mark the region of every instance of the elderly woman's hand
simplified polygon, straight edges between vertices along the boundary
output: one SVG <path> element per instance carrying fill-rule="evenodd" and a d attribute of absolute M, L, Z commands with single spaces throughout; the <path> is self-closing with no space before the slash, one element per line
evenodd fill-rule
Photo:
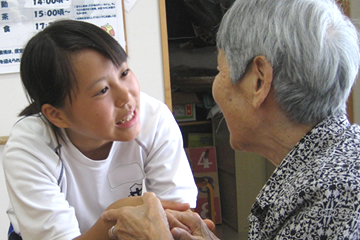
<path fill-rule="evenodd" d="M 188 239 L 193 240 L 214 240 L 219 239 L 210 231 L 215 228 L 215 224 L 211 221 L 207 219 L 203 220 L 197 213 L 189 211 L 176 211 L 168 209 L 166 213 L 168 219 L 172 234 L 175 240 L 184 240 Z M 186 225 L 190 231 L 183 227 L 181 227 L 182 224 Z"/>
<path fill-rule="evenodd" d="M 189 209 L 189 204 L 183 204 L 171 201 L 161 201 L 156 197 L 154 193 L 144 193 L 142 199 L 144 204 L 137 206 L 127 206 L 116 209 L 107 210 L 102 214 L 102 218 L 106 221 L 116 221 L 116 223 L 109 231 L 109 236 L 114 239 L 125 239 L 123 240 L 132 239 L 173 239 L 170 231 L 168 221 L 164 209 L 172 209 L 180 211 L 184 211 Z M 187 229 L 187 227 L 180 223 L 176 227 Z"/>

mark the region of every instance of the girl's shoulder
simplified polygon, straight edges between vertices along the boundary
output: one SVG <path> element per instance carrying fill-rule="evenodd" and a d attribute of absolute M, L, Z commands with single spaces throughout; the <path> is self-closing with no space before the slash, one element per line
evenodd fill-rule
<path fill-rule="evenodd" d="M 166 136 L 170 135 L 174 137 L 177 137 L 179 133 L 178 130 L 178 126 L 172 113 L 166 104 L 144 93 L 141 93 L 140 102 L 141 100 L 140 111 L 141 131 L 137 139 L 143 142 L 147 142 L 151 145 L 156 137 L 157 136 Z"/>
<path fill-rule="evenodd" d="M 5 146 L 3 154 L 3 161 L 4 171 L 6 171 L 12 175 L 11 179 L 17 179 L 22 172 L 31 169 L 37 169 L 31 177 L 38 176 L 45 173 L 55 182 L 57 182 L 62 172 L 62 166 L 58 153 L 59 145 L 49 123 L 40 115 L 34 115 L 21 118 L 15 124 L 12 129 L 8 140 Z M 18 166 L 22 166 L 23 171 L 19 169 Z M 42 169 L 42 173 L 39 175 L 39 169 Z"/>
<path fill-rule="evenodd" d="M 141 92 L 140 95 L 140 106 L 142 111 L 152 111 L 161 109 L 163 110 L 168 107 L 166 105 L 166 104 L 155 98 L 143 92 Z"/>
<path fill-rule="evenodd" d="M 38 143 L 42 142 L 42 144 L 51 145 L 56 146 L 57 142 L 55 135 L 52 129 L 50 124 L 43 115 L 35 115 L 23 117 L 16 122 L 11 130 L 8 142 L 7 144 L 20 143 L 28 145 L 29 144 Z"/>
<path fill-rule="evenodd" d="M 143 129 L 146 125 L 150 128 L 156 128 L 158 124 L 162 124 L 173 120 L 173 116 L 172 113 L 166 104 L 159 100 L 142 92 L 141 91 L 140 100 L 140 119 L 142 127 Z"/>

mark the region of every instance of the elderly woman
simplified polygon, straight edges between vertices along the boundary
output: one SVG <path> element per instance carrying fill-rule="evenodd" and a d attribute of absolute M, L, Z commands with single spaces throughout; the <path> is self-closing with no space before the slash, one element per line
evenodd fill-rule
<path fill-rule="evenodd" d="M 217 35 L 219 73 L 216 77 L 213 86 L 214 98 L 224 114 L 230 133 L 230 143 L 234 149 L 259 153 L 278 167 L 258 195 L 249 215 L 249 239 L 360 239 L 360 126 L 350 124 L 346 116 L 346 102 L 357 75 L 360 59 L 358 36 L 355 28 L 332 0 L 237 0 L 224 17 Z M 175 239 L 217 239 L 195 213 L 166 211 L 172 233 Z M 103 215 L 111 220 L 111 211 Z M 185 224 L 187 228 L 178 224 Z"/>

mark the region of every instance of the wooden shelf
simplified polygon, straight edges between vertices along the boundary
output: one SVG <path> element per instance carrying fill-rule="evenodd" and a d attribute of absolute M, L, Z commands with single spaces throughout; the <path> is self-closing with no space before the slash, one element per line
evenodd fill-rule
<path fill-rule="evenodd" d="M 5 145 L 9 137 L 7 136 L 0 136 L 0 145 Z"/>
<path fill-rule="evenodd" d="M 210 124 L 213 122 L 210 120 L 206 120 L 204 121 L 196 121 L 182 122 L 178 122 L 178 125 L 181 126 L 186 126 L 197 125 Z"/>

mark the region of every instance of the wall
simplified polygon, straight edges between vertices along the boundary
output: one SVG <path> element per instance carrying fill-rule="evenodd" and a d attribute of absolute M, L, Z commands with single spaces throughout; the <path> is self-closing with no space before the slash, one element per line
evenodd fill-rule
<path fill-rule="evenodd" d="M 141 87 L 141 90 L 158 99 L 164 102 L 164 91 L 160 33 L 160 25 L 158 0 L 138 0 L 129 13 L 125 13 L 127 40 L 129 59 L 129 65 L 136 75 Z M 18 113 L 28 104 L 20 82 L 19 74 L 7 74 L 5 75 L 0 75 L 0 136 L 5 136 L 9 135 L 10 130 L 17 118 Z M 9 222 L 5 212 L 8 205 L 8 200 L 5 185 L 2 167 L 2 162 L 0 161 L 0 217 L 0 240 L 5 240 Z M 0 160 L 3 154 L 3 146 L 0 145 Z"/>
<path fill-rule="evenodd" d="M 9 225 L 9 221 L 6 214 L 6 210 L 9 204 L 5 182 L 3 171 L 3 167 L 1 159 L 2 159 L 3 152 L 4 146 L 0 144 L 0 224 L 0 240 L 4 240 L 8 238 L 6 238 Z"/>

